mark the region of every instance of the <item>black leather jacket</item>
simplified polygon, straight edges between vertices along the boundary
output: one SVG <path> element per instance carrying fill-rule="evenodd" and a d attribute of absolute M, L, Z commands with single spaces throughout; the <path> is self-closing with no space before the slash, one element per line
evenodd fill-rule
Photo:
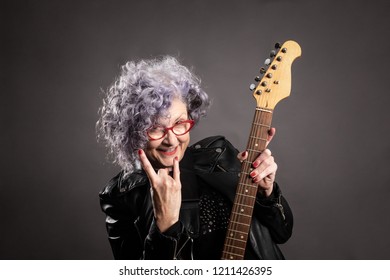
<path fill-rule="evenodd" d="M 199 235 L 199 203 L 198 185 L 207 184 L 223 195 L 231 204 L 233 200 L 240 170 L 240 163 L 237 158 L 238 151 L 222 136 L 213 136 L 198 142 L 187 148 L 186 153 L 180 164 L 182 185 L 189 186 L 182 189 L 182 204 L 180 212 L 180 221 L 174 225 L 172 233 L 161 233 L 155 224 L 153 216 L 153 210 L 148 179 L 143 171 L 134 172 L 124 180 L 122 172 L 112 179 L 109 183 L 99 194 L 102 209 L 106 215 L 106 225 L 109 239 L 115 259 L 189 259 L 194 258 L 194 241 Z M 245 256 L 246 259 L 285 259 L 277 245 L 286 242 L 292 234 L 293 218 L 290 208 L 281 193 L 278 185 L 274 182 L 274 190 L 270 197 L 266 198 L 259 194 L 256 200 Z M 208 246 L 202 248 L 213 248 L 213 243 Z"/>

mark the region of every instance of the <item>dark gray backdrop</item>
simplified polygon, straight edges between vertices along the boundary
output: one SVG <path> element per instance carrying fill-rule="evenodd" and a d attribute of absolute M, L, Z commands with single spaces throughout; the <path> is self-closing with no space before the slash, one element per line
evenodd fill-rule
<path fill-rule="evenodd" d="M 388 259 L 390 245 L 389 164 L 390 156 L 388 71 L 390 44 L 389 32 L 390 2 L 386 0 L 344 0 L 314 1 L 310 0 L 192 1 L 48 1 L 1 1 L 1 103 L 0 258 L 6 259 L 112 259 L 104 227 L 104 216 L 98 205 L 98 192 L 119 169 L 106 161 L 104 148 L 96 143 L 95 128 L 98 108 L 101 104 L 101 89 L 107 88 L 119 72 L 119 67 L 128 60 L 167 54 L 179 56 L 183 63 L 192 67 L 202 79 L 204 87 L 214 101 L 207 119 L 192 132 L 193 141 L 212 134 L 224 134 L 241 150 L 245 147 L 255 103 L 248 88 L 275 42 L 294 39 L 302 46 L 302 57 L 293 64 L 293 83 L 291 96 L 276 107 L 273 124 L 278 130 L 271 147 L 279 166 L 277 178 L 296 215 L 293 238 L 282 247 L 287 259 Z"/>

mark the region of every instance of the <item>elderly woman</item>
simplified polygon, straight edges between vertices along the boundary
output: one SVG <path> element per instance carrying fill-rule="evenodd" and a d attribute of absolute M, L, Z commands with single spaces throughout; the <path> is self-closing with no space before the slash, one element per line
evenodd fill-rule
<path fill-rule="evenodd" d="M 122 171 L 112 179 L 100 193 L 101 206 L 106 216 L 106 225 L 111 246 L 115 259 L 220 259 L 240 168 L 240 161 L 247 159 L 247 152 L 240 153 L 222 136 L 209 137 L 190 146 L 190 131 L 206 113 L 209 106 L 208 96 L 200 87 L 200 80 L 173 57 L 164 57 L 160 59 L 143 60 L 136 62 L 129 62 L 122 67 L 122 73 L 107 92 L 100 110 L 100 118 L 97 124 L 99 136 L 103 139 L 113 156 L 114 162 L 121 166 Z M 278 186 L 274 180 L 277 166 L 270 152 L 267 148 L 253 163 L 252 181 L 258 184 L 258 193 L 245 255 L 245 259 L 284 259 L 283 255 L 276 244 L 286 242 L 291 235 L 293 221 L 291 211 Z M 276 132 L 273 127 L 269 132 L 268 143 Z"/>

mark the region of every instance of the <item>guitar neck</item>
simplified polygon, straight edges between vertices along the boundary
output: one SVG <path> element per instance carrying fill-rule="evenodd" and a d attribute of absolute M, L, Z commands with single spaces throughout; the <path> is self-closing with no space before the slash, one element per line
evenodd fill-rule
<path fill-rule="evenodd" d="M 247 240 L 257 193 L 258 191 L 258 187 L 256 183 L 253 183 L 249 174 L 252 170 L 252 163 L 257 157 L 266 147 L 268 135 L 271 125 L 273 110 L 257 107 L 255 112 L 247 146 L 248 156 L 246 160 L 242 163 L 239 183 L 237 187 L 236 194 L 233 205 L 222 254 L 222 259 L 243 259 L 244 257 Z"/>
<path fill-rule="evenodd" d="M 249 174 L 252 170 L 252 164 L 259 154 L 266 148 L 269 129 L 271 128 L 271 122 L 274 108 L 279 101 L 289 96 L 291 88 L 291 66 L 293 61 L 301 55 L 301 49 L 298 43 L 290 40 L 281 45 L 277 43 L 276 48 L 281 48 L 274 56 L 274 58 L 267 71 L 263 67 L 260 72 L 264 74 L 263 78 L 256 77 L 255 81 L 260 81 L 256 87 L 254 84 L 250 87 L 253 91 L 253 97 L 256 99 L 257 105 L 252 125 L 247 147 L 248 155 L 247 159 L 242 164 L 239 183 L 236 190 L 236 194 L 233 205 L 222 254 L 222 259 L 243 259 L 244 257 L 248 235 L 252 219 L 252 215 L 258 190 L 258 185 L 252 182 L 252 179 Z"/>

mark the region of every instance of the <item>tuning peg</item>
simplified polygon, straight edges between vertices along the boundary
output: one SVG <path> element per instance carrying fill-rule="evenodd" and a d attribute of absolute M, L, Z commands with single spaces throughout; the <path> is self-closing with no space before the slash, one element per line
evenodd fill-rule
<path fill-rule="evenodd" d="M 250 89 L 252 92 L 256 87 L 256 85 L 252 83 L 252 85 L 251 83 L 249 87 Z"/>
<path fill-rule="evenodd" d="M 263 67 L 260 68 L 260 73 L 263 74 L 266 72 L 266 69 Z"/>
<path fill-rule="evenodd" d="M 272 58 L 276 56 L 276 51 L 274 50 L 273 49 L 270 53 L 270 57 Z"/>
<path fill-rule="evenodd" d="M 281 45 L 278 41 L 275 45 L 276 50 L 277 49 L 281 48 Z"/>
<path fill-rule="evenodd" d="M 256 76 L 254 80 L 257 82 L 258 82 L 262 79 L 258 76 Z"/>
<path fill-rule="evenodd" d="M 271 60 L 272 59 L 267 58 L 264 63 L 264 64 L 268 66 L 269 64 L 270 66 Z"/>

